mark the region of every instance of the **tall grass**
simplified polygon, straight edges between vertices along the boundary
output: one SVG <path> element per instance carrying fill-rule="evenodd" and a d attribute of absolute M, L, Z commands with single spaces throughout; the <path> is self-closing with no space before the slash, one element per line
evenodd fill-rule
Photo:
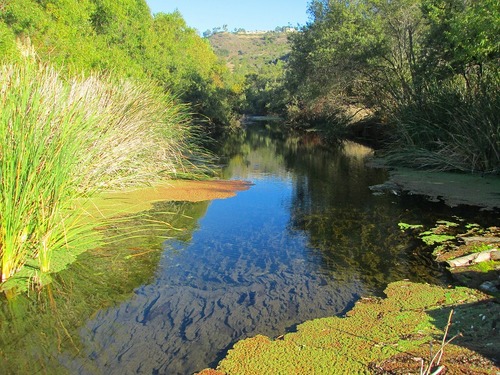
<path fill-rule="evenodd" d="M 193 145 L 188 124 L 189 117 L 184 107 L 177 104 L 172 96 L 150 85 L 113 80 L 109 77 L 97 76 L 74 78 L 64 77 L 50 67 L 29 62 L 22 65 L 5 65 L 0 67 L 0 244 L 1 282 L 8 280 L 26 265 L 35 269 L 42 274 L 51 271 L 51 260 L 55 252 L 71 252 L 85 229 L 77 209 L 77 200 L 103 188 L 117 188 L 151 182 L 159 178 L 196 173 L 196 162 L 203 157 Z"/>
<path fill-rule="evenodd" d="M 498 84 L 483 88 L 474 93 L 468 92 L 457 81 L 429 87 L 424 97 L 398 108 L 396 115 L 397 131 L 395 135 L 396 141 L 390 154 L 389 159 L 399 164 L 404 164 L 414 167 L 428 168 L 436 170 L 451 170 L 467 172 L 500 173 L 500 92 Z"/>

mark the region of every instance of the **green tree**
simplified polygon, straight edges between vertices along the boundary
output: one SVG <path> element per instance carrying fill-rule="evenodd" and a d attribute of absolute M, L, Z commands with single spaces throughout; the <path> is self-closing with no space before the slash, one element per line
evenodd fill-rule
<path fill-rule="evenodd" d="M 4 60 L 15 60 L 19 55 L 18 51 L 16 47 L 15 38 L 14 34 L 10 28 L 2 21 L 0 21 L 0 64 Z"/>
<path fill-rule="evenodd" d="M 468 90 L 477 89 L 477 85 L 481 85 L 486 75 L 498 75 L 498 60 L 500 56 L 500 9 L 496 0 L 484 0 L 479 2 L 470 0 L 423 0 L 423 10 L 424 16 L 429 25 L 430 29 L 425 42 L 425 56 L 422 66 L 423 74 L 436 79 L 448 79 L 458 74 L 462 76 L 466 83 Z"/>
<path fill-rule="evenodd" d="M 89 73 L 93 71 L 110 72 L 119 77 L 129 77 L 141 80 L 152 78 L 166 90 L 174 91 L 178 97 L 188 101 L 192 91 L 199 91 L 201 86 L 212 91 L 211 87 L 229 88 L 225 82 L 229 74 L 221 68 L 218 59 L 206 40 L 202 39 L 195 30 L 187 26 L 180 13 L 158 14 L 153 18 L 145 0 L 123 0 L 118 2 L 110 0 L 10 0 L 3 5 L 0 15 L 0 51 L 5 52 L 2 57 L 12 59 L 17 52 L 15 45 L 16 39 L 33 48 L 40 59 L 49 62 L 71 73 Z M 204 108 L 200 103 L 194 103 L 196 108 Z M 215 122 L 222 122 L 222 119 L 211 119 Z"/>
<path fill-rule="evenodd" d="M 499 100 L 500 74 L 499 70 L 500 48 L 500 10 L 497 0 L 476 1 L 467 0 L 313 0 L 310 5 L 311 22 L 298 33 L 291 36 L 292 50 L 286 83 L 293 99 L 288 108 L 293 118 L 313 124 L 321 121 L 331 127 L 343 128 L 350 124 L 360 110 L 366 109 L 380 121 L 394 125 L 397 150 L 403 155 L 405 150 L 418 153 L 418 157 L 405 155 L 397 160 L 445 169 L 478 170 L 495 172 L 500 170 L 500 106 Z"/>

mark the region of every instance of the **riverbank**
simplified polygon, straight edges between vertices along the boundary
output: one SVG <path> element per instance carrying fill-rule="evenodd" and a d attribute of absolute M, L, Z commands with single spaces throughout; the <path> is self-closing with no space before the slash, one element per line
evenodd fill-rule
<path fill-rule="evenodd" d="M 404 193 L 412 195 L 422 195 L 431 201 L 443 201 L 447 206 L 454 207 L 460 205 L 467 205 L 479 207 L 488 210 L 500 210 L 500 177 L 489 175 L 446 172 L 442 172 L 427 170 L 421 170 L 399 167 L 391 167 L 386 164 L 383 159 L 374 159 L 368 164 L 373 167 L 389 169 L 389 180 L 383 184 L 373 187 L 372 190 L 376 192 L 388 192 L 396 194 Z"/>
<path fill-rule="evenodd" d="M 113 225 L 122 221 L 123 217 L 134 215 L 140 217 L 141 213 L 151 209 L 154 203 L 164 201 L 176 201 L 197 202 L 228 198 L 233 196 L 239 191 L 249 189 L 251 184 L 244 181 L 216 180 L 168 180 L 151 186 L 125 190 L 103 192 L 90 199 L 86 199 L 78 203 L 79 221 L 89 228 Z M 25 280 L 39 279 L 40 285 L 51 283 L 51 275 L 60 272 L 76 261 L 79 255 L 91 248 L 100 246 L 105 240 L 101 238 L 99 231 L 89 229 L 89 233 L 85 237 L 85 243 L 81 246 L 75 246 L 65 251 L 57 251 L 52 254 L 51 261 L 51 272 L 42 275 L 36 267 L 24 267 L 13 277 L 0 285 L 0 292 L 4 292 L 9 298 L 24 291 L 28 291 L 30 286 Z M 163 227 L 159 227 L 158 236 L 163 236 Z"/>
<path fill-rule="evenodd" d="M 225 199 L 236 195 L 237 192 L 249 189 L 251 184 L 245 181 L 227 180 L 169 180 L 155 185 L 139 188 L 120 191 L 106 192 L 101 194 L 85 203 L 85 208 L 87 213 L 90 217 L 103 216 L 106 218 L 118 215 L 133 214 L 150 209 L 155 202 L 166 201 L 176 201 L 197 202 L 218 199 Z"/>
<path fill-rule="evenodd" d="M 211 156 L 198 146 L 190 115 L 186 106 L 178 102 L 174 95 L 146 82 L 120 79 L 111 75 L 97 73 L 73 76 L 48 64 L 37 61 L 34 55 L 20 62 L 0 65 L 0 151 L 0 268 L 0 291 L 10 289 L 12 283 L 24 282 L 24 289 L 42 287 L 47 281 L 47 276 L 61 269 L 57 257 L 71 257 L 95 245 L 93 227 L 100 224 L 86 222 L 84 213 L 78 209 L 82 201 L 103 191 L 124 189 L 166 179 L 185 178 L 206 178 L 213 175 L 210 165 Z"/>

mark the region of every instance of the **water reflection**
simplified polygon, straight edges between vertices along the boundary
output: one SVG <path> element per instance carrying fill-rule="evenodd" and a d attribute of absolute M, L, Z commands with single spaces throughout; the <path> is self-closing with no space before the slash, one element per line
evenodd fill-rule
<path fill-rule="evenodd" d="M 248 191 L 238 193 L 237 198 L 213 202 L 189 244 L 171 242 L 166 245 L 178 252 L 166 251 L 161 261 L 157 278 L 150 284 L 137 289 L 133 298 L 116 308 L 102 311 L 82 329 L 81 335 L 86 343 L 83 358 L 67 363 L 74 373 L 98 373 L 106 369 L 106 373 L 115 374 L 126 372 L 132 373 L 187 374 L 199 370 L 215 360 L 220 352 L 239 339 L 259 333 L 278 335 L 294 324 L 307 319 L 339 313 L 348 308 L 363 290 L 357 281 L 316 272 L 320 258 L 310 253 L 303 235 L 288 228 L 291 181 L 269 176 L 265 177 Z"/>
<path fill-rule="evenodd" d="M 350 143 L 341 144 L 332 152 L 318 146 L 313 139 L 306 142 L 298 138 L 285 139 L 268 128 L 254 129 L 227 143 L 226 177 L 250 180 L 256 185 L 232 199 L 212 202 L 189 243 L 168 242 L 155 281 L 137 289 L 133 298 L 115 308 L 103 310 L 80 331 L 86 346 L 77 360 L 66 359 L 66 364 L 74 373 L 134 373 L 187 374 L 201 369 L 211 363 L 237 340 L 260 333 L 275 336 L 304 320 L 341 313 L 350 307 L 361 294 L 381 289 L 388 279 L 407 276 L 412 273 L 407 258 L 408 243 L 397 227 L 397 219 L 386 220 L 399 208 L 391 203 L 372 197 L 368 185 L 382 183 L 386 177 L 383 171 L 365 169 L 363 159 L 372 151 Z M 395 208 L 380 209 L 379 204 Z"/>
<path fill-rule="evenodd" d="M 404 197 L 372 195 L 367 186 L 383 183 L 387 176 L 385 171 L 365 168 L 364 160 L 372 151 L 350 142 L 324 148 L 314 137 L 285 137 L 271 127 L 253 128 L 229 140 L 222 149 L 225 160 L 225 178 L 251 180 L 255 185 L 233 198 L 205 203 L 160 203 L 149 214 L 161 221 L 173 222 L 173 228 L 187 228 L 184 232 L 167 231 L 163 234 L 173 238 L 161 244 L 156 232 L 141 239 L 129 238 L 111 248 L 86 254 L 74 270 L 59 276 L 60 290 L 43 300 L 46 308 L 42 313 L 32 300 L 19 308 L 18 320 L 6 308 L 3 313 L 0 351 L 6 372 L 23 373 L 28 369 L 58 374 L 63 370 L 73 374 L 189 374 L 212 364 L 237 340 L 260 333 L 275 336 L 305 320 L 342 313 L 362 294 L 379 293 L 389 281 L 405 278 L 438 282 L 442 274 L 422 257 L 415 255 L 417 246 L 396 226 L 399 221 L 423 221 L 444 218 L 456 212 L 442 206 Z M 34 334 L 43 345 L 29 344 L 25 337 Z M 51 304 L 57 308 L 56 321 L 50 316 Z M 21 352 L 31 353 L 34 361 L 15 354 Z M 132 222 L 135 227 L 143 227 L 145 223 Z M 51 365 L 58 371 L 48 371 Z"/>
<path fill-rule="evenodd" d="M 67 270 L 53 277 L 53 282 L 41 291 L 19 296 L 15 299 L 8 301 L 0 298 L 0 374 L 64 374 L 69 372 L 60 359 L 61 352 L 67 357 L 78 356 L 86 342 L 80 339 L 79 328 L 100 310 L 117 304 L 132 297 L 135 288 L 149 283 L 153 280 L 163 249 L 164 237 L 176 237 L 180 242 L 189 241 L 200 217 L 204 215 L 208 206 L 207 202 L 192 203 L 176 202 L 164 202 L 156 205 L 155 209 L 140 216 L 116 222 L 112 227 L 103 229 L 105 235 L 112 240 L 110 244 L 90 251 L 81 255 L 76 263 Z M 133 231 L 135 236 L 127 235 Z M 162 225 L 167 222 L 172 226 Z"/>

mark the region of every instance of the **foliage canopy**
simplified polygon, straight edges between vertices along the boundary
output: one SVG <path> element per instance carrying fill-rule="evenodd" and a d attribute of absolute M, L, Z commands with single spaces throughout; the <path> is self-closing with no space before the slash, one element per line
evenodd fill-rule
<path fill-rule="evenodd" d="M 341 131 L 362 109 L 372 117 L 363 121 L 382 122 L 393 126 L 394 143 L 390 146 L 398 152 L 392 154 L 398 162 L 435 168 L 499 173 L 500 169 L 500 102 L 499 98 L 500 78 L 499 60 L 500 56 L 500 9 L 496 0 L 477 1 L 471 0 L 312 0 L 309 7 L 311 22 L 291 37 L 292 48 L 287 78 L 287 88 L 292 93 L 288 110 L 289 114 L 312 124 L 319 122 L 331 129 L 335 127 Z"/>
<path fill-rule="evenodd" d="M 201 104 L 205 102 L 217 103 L 222 93 L 229 94 L 231 89 L 227 83 L 229 72 L 220 62 L 208 43 L 199 36 L 195 30 L 187 26 L 180 13 L 151 15 L 150 9 L 144 0 L 125 0 L 118 2 L 109 0 L 7 0 L 0 14 L 0 55 L 3 60 L 11 61 L 20 55 L 15 47 L 16 41 L 33 47 L 41 61 L 48 62 L 72 74 L 99 72 L 109 72 L 117 77 L 127 77 L 143 80 L 153 79 L 159 85 L 175 93 L 184 101 L 194 100 L 194 112 L 200 110 L 211 122 L 225 124 L 234 119 L 222 110 Z"/>

